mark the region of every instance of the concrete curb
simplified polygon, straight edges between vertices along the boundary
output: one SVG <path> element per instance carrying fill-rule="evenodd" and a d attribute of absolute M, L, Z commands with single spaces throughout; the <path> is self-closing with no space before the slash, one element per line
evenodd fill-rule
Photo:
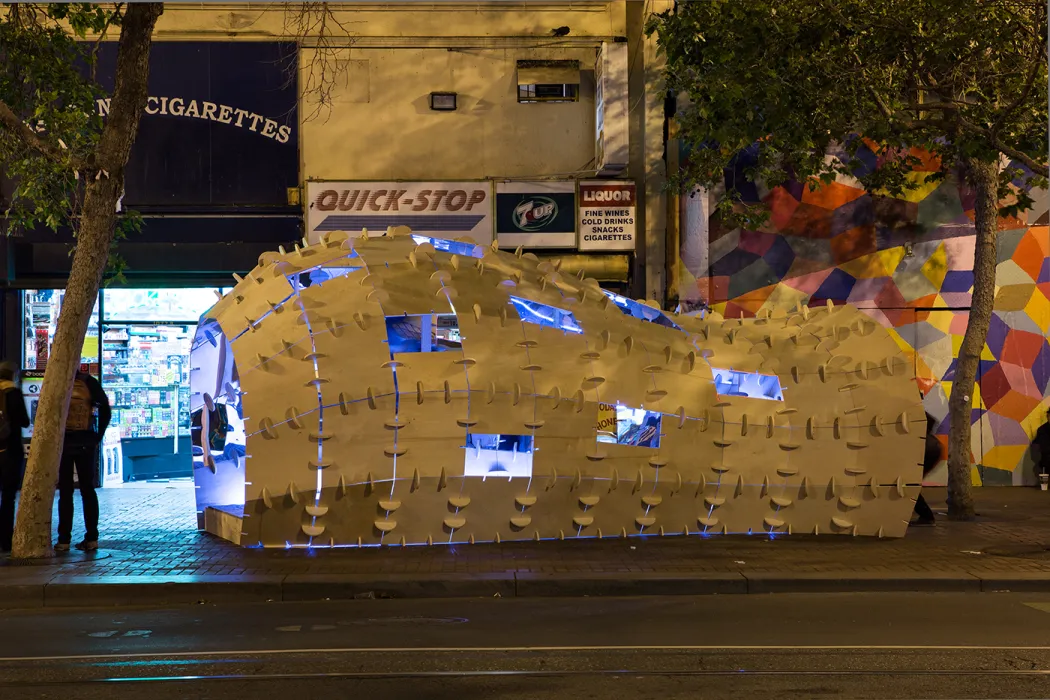
<path fill-rule="evenodd" d="M 1050 572 L 989 573 L 975 572 L 896 572 L 825 574 L 790 572 L 581 572 L 563 573 L 501 572 L 493 573 L 396 574 L 217 576 L 94 576 L 70 574 L 22 576 L 0 581 L 0 609 L 139 606 L 290 601 L 312 601 L 387 598 L 412 599 L 471 597 L 612 597 L 709 595 L 714 594 L 950 592 L 1050 592 Z"/>

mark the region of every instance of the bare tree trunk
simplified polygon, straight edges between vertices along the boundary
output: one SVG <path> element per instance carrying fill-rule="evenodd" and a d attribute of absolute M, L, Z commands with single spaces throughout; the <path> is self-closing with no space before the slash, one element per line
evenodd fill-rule
<path fill-rule="evenodd" d="M 972 399 L 981 354 L 985 345 L 994 303 L 996 275 L 998 221 L 998 165 L 970 158 L 964 165 L 965 179 L 976 192 L 975 213 L 975 226 L 976 238 L 974 268 L 974 285 L 967 327 L 960 350 L 949 402 L 950 427 L 948 453 L 948 516 L 954 520 L 970 520 L 976 515 L 971 490 L 971 421 Z"/>
<path fill-rule="evenodd" d="M 51 541 L 53 501 L 73 380 L 80 361 L 84 338 L 108 261 L 115 226 L 117 204 L 123 193 L 124 171 L 148 97 L 149 57 L 154 26 L 163 9 L 161 3 L 129 3 L 122 22 L 114 89 L 110 113 L 96 150 L 92 171 L 82 173 L 88 178 L 76 248 L 41 393 L 31 450 L 17 516 L 12 552 L 13 558 L 45 558 L 53 555 Z"/>

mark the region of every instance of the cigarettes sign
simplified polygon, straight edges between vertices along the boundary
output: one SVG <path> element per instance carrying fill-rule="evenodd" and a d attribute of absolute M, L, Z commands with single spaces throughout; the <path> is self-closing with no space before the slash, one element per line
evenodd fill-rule
<path fill-rule="evenodd" d="M 579 206 L 580 226 L 579 250 L 584 251 L 627 251 L 635 249 L 636 214 L 637 210 L 635 184 L 623 181 L 581 181 L 579 187 L 580 195 Z"/>
<path fill-rule="evenodd" d="M 309 242 L 316 242 L 327 231 L 343 231 L 358 235 L 363 228 L 375 235 L 383 235 L 389 226 L 408 226 L 414 233 L 448 239 L 466 237 L 481 245 L 488 245 L 492 240 L 493 231 L 491 185 L 483 181 L 456 182 L 307 182 L 308 207 L 307 223 Z"/>

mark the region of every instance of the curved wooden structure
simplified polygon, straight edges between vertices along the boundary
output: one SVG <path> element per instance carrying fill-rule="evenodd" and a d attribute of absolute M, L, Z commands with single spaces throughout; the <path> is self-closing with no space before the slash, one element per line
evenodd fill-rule
<path fill-rule="evenodd" d="M 247 460 L 208 459 L 195 470 L 209 529 L 248 546 L 409 544 L 632 536 L 641 534 L 810 533 L 896 537 L 904 535 L 921 479 L 925 416 L 910 364 L 883 327 L 852 307 L 821 307 L 747 320 L 678 316 L 603 292 L 595 281 L 566 276 L 527 253 L 512 253 L 392 231 L 378 239 L 333 233 L 321 244 L 269 255 L 204 317 L 194 352 L 196 408 L 208 397 L 244 414 Z M 243 520 L 235 498 L 243 492 Z M 225 488 L 227 503 L 214 499 Z"/>

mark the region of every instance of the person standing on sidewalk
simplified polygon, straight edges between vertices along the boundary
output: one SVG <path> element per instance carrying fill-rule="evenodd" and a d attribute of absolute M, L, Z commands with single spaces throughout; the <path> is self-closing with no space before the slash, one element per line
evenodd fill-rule
<path fill-rule="evenodd" d="M 99 508 L 96 485 L 99 446 L 111 419 L 111 410 L 109 401 L 99 382 L 89 374 L 78 371 L 74 379 L 68 414 L 59 474 L 59 510 L 58 541 L 55 546 L 56 552 L 67 552 L 70 548 L 74 510 L 73 497 L 75 473 L 81 495 L 85 525 L 85 539 L 75 547 L 83 551 L 94 551 L 98 549 Z"/>
<path fill-rule="evenodd" d="M 1037 429 L 1032 443 L 1037 448 L 1038 456 L 1038 462 L 1036 468 L 1036 475 L 1038 479 L 1043 474 L 1050 474 L 1050 409 L 1047 412 L 1047 421 Z"/>
<path fill-rule="evenodd" d="M 21 487 L 24 464 L 24 452 L 22 440 L 22 429 L 30 425 L 24 402 L 24 397 L 18 383 L 17 371 L 12 363 L 3 361 L 0 365 L 0 410 L 4 411 L 0 419 L 0 552 L 6 553 L 11 551 L 15 516 L 16 495 Z"/>
<path fill-rule="evenodd" d="M 941 446 L 936 436 L 936 419 L 927 413 L 927 424 L 923 468 L 923 477 L 925 478 L 941 460 L 942 452 Z M 914 525 L 931 526 L 935 523 L 934 513 L 924 498 L 920 490 L 914 508 L 914 514 L 918 517 L 910 523 Z"/>

